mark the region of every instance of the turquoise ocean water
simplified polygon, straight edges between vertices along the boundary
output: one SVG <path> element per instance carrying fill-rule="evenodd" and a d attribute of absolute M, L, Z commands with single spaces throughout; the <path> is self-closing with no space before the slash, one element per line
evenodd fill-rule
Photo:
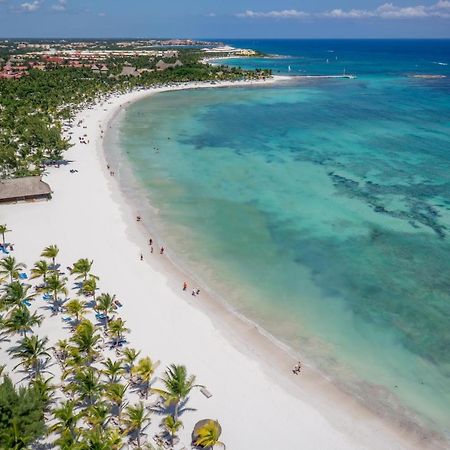
<path fill-rule="evenodd" d="M 428 427 L 450 435 L 450 41 L 243 41 L 231 43 L 283 56 L 272 59 L 238 60 L 229 63 L 251 67 L 271 67 L 276 73 L 311 74 L 355 73 L 357 80 L 297 80 L 276 86 L 194 90 L 159 94 L 131 105 L 120 123 L 118 139 L 126 159 L 159 214 L 154 219 L 166 246 L 174 251 L 185 266 L 238 311 L 252 319 L 374 408 L 399 416 L 416 414 Z M 413 78 L 414 74 L 441 74 L 448 78 L 430 79 Z"/>

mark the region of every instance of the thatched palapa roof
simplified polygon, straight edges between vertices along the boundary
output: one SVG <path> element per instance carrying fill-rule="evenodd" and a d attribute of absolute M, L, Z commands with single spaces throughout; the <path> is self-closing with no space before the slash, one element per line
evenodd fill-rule
<path fill-rule="evenodd" d="M 156 68 L 158 71 L 162 71 L 170 68 L 174 68 L 178 67 L 183 66 L 183 63 L 179 60 L 177 60 L 173 63 L 168 63 L 162 60 L 161 60 L 156 64 Z"/>
<path fill-rule="evenodd" d="M 28 177 L 0 180 L 0 202 L 22 200 L 47 197 L 50 198 L 52 191 L 49 185 L 43 181 L 39 176 L 30 176 Z"/>

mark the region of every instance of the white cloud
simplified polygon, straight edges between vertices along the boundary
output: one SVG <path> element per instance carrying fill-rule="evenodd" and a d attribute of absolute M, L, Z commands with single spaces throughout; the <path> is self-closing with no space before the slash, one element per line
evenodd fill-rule
<path fill-rule="evenodd" d="M 32 2 L 25 2 L 21 4 L 20 5 L 20 10 L 24 12 L 33 12 L 37 10 L 41 7 L 41 2 L 38 0 L 36 0 Z"/>
<path fill-rule="evenodd" d="M 431 7 L 431 8 L 436 9 L 450 9 L 450 1 L 448 0 L 439 0 L 436 4 Z"/>
<path fill-rule="evenodd" d="M 400 7 L 396 6 L 392 3 L 386 3 L 374 9 L 369 10 L 363 9 L 356 9 L 344 10 L 339 8 L 321 12 L 307 12 L 295 10 L 284 10 L 264 12 L 248 10 L 242 13 L 235 14 L 237 17 L 254 19 L 263 18 L 286 19 L 299 19 L 307 17 L 341 19 L 364 19 L 368 18 L 391 19 L 411 19 L 437 17 L 440 18 L 450 18 L 450 0 L 441 0 L 430 6 L 418 5 L 414 6 Z"/>
<path fill-rule="evenodd" d="M 328 11 L 321 13 L 315 15 L 323 17 L 342 19 L 353 18 L 358 18 L 371 17 L 374 15 L 370 11 L 364 10 L 354 9 L 346 11 L 339 9 L 333 9 L 335 10 Z"/>
<path fill-rule="evenodd" d="M 55 11 L 64 11 L 66 10 L 67 2 L 66 0 L 58 0 L 56 4 L 52 5 L 51 9 Z"/>
<path fill-rule="evenodd" d="M 302 11 L 300 11 L 293 9 L 289 10 L 274 11 L 264 12 L 258 12 L 250 10 L 245 11 L 244 13 L 235 14 L 239 17 L 244 18 L 278 18 L 282 19 L 303 18 L 309 16 L 309 13 Z"/>

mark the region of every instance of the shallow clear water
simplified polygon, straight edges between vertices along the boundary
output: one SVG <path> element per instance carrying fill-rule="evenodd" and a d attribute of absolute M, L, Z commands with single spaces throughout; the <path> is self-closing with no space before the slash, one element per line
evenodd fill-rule
<path fill-rule="evenodd" d="M 417 73 L 450 73 L 449 67 L 434 62 L 450 62 L 450 42 L 436 46 L 421 41 L 415 54 L 410 43 L 378 43 L 377 51 L 365 42 L 331 42 L 299 42 L 260 42 L 260 49 L 290 56 L 296 61 L 314 60 L 314 73 L 329 73 L 330 54 L 353 61 L 352 72 L 358 74 L 357 80 L 329 80 L 298 82 L 270 87 L 211 89 L 160 94 L 131 105 L 120 125 L 119 141 L 138 178 L 159 211 L 157 221 L 167 247 L 173 248 L 184 264 L 239 311 L 260 324 L 278 338 L 311 359 L 320 368 L 377 408 L 396 408 L 397 401 L 415 411 L 434 428 L 449 434 L 450 412 L 450 78 L 420 79 L 407 77 L 417 64 Z M 278 59 L 281 72 L 286 60 Z M 382 74 L 381 65 L 391 69 Z"/>

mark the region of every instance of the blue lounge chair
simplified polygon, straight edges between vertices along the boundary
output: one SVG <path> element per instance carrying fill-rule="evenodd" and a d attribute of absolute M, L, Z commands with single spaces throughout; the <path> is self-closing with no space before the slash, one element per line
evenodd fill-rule
<path fill-rule="evenodd" d="M 19 279 L 27 279 L 28 277 L 26 273 L 20 273 L 19 275 Z"/>
<path fill-rule="evenodd" d="M 72 319 L 69 317 L 64 317 L 61 319 L 65 322 L 70 322 Z"/>
<path fill-rule="evenodd" d="M 52 298 L 52 296 L 50 294 L 46 293 L 43 295 L 43 299 L 46 300 L 51 300 Z"/>
<path fill-rule="evenodd" d="M 25 299 L 26 300 L 24 300 L 21 302 L 27 306 L 31 306 L 31 302 L 30 301 Z"/>

